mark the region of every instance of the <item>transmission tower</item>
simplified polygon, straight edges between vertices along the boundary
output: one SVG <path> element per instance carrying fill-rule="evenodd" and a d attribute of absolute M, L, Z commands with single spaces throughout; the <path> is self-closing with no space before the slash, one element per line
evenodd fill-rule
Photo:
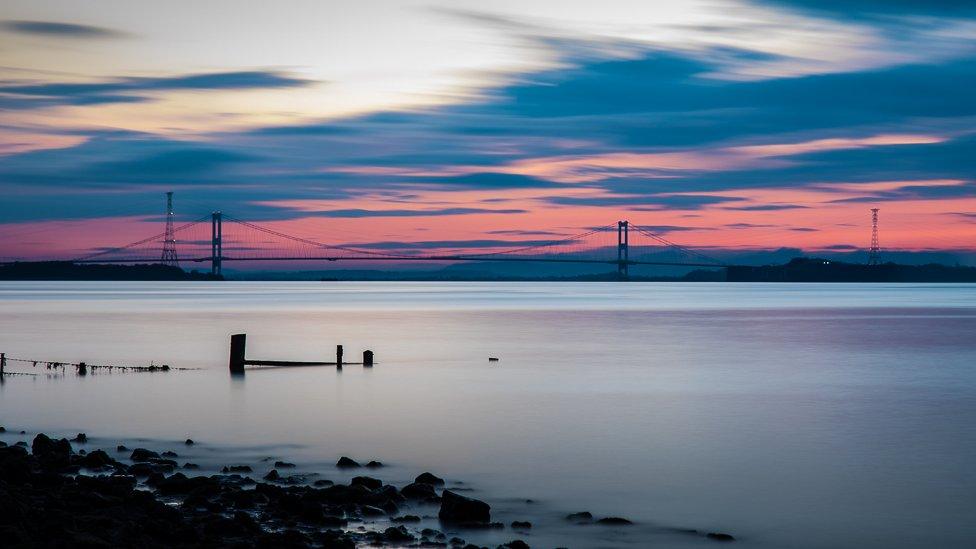
<path fill-rule="evenodd" d="M 161 264 L 172 266 L 178 266 L 179 264 L 176 249 L 176 244 L 174 228 L 174 221 L 175 215 L 172 202 L 173 192 L 167 192 L 167 205 L 166 224 L 162 254 L 161 259 Z"/>
<path fill-rule="evenodd" d="M 869 252 L 868 265 L 878 265 L 880 262 L 880 250 L 878 230 L 878 216 L 879 208 L 871 208 L 872 216 L 872 232 L 871 243 Z"/>

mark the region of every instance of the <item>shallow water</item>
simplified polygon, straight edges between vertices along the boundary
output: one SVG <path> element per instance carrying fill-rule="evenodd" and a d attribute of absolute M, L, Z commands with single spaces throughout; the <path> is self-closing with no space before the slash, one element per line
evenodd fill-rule
<path fill-rule="evenodd" d="M 0 282 L 0 350 L 15 358 L 122 364 L 165 363 L 199 370 L 158 373 L 93 373 L 83 378 L 11 362 L 7 369 L 39 375 L 8 377 L 0 387 L 0 421 L 8 444 L 40 431 L 65 435 L 86 431 L 93 447 L 112 447 L 121 442 L 175 451 L 210 470 L 229 463 L 250 463 L 262 475 L 266 457 L 288 460 L 336 481 L 351 477 L 331 467 L 340 454 L 389 464 L 374 475 L 401 484 L 427 469 L 471 490 L 468 494 L 490 501 L 497 520 L 530 520 L 537 526 L 528 534 L 505 531 L 462 534 L 478 544 L 522 538 L 533 546 L 608 547 L 709 547 L 714 543 L 673 529 L 732 532 L 745 547 L 971 547 L 976 524 L 976 285 L 492 283 L 236 283 Z M 289 360 L 332 360 L 338 342 L 352 361 L 367 347 L 377 353 L 375 369 L 347 366 L 340 374 L 330 367 L 250 369 L 242 380 L 227 373 L 228 335 L 246 331 L 249 357 Z M 569 525 L 560 517 L 581 510 L 633 519 L 638 525 L 621 528 Z M 182 447 L 188 435 L 200 444 Z"/>

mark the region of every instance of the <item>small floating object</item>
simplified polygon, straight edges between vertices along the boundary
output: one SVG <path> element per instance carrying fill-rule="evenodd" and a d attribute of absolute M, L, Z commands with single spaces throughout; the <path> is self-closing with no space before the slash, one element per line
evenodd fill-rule
<path fill-rule="evenodd" d="M 488 360 L 490 362 L 498 362 L 499 360 L 499 358 L 497 357 L 489 357 Z"/>

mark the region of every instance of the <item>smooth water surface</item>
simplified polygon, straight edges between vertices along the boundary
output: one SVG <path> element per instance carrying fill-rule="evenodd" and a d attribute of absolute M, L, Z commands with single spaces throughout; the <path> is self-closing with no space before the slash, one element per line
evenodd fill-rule
<path fill-rule="evenodd" d="M 536 525 L 530 533 L 500 532 L 464 533 L 466 539 L 484 544 L 522 538 L 535 547 L 711 547 L 714 543 L 675 529 L 732 532 L 743 547 L 972 547 L 976 527 L 976 285 L 493 283 L 296 283 L 0 282 L 0 351 L 14 358 L 117 364 L 165 363 L 199 370 L 158 373 L 94 373 L 82 378 L 15 361 L 7 369 L 39 375 L 8 377 L 0 387 L 0 420 L 8 444 L 41 431 L 63 435 L 87 432 L 94 448 L 126 443 L 179 451 L 181 459 L 205 464 L 205 471 L 230 463 L 251 463 L 261 475 L 264 457 L 286 459 L 335 481 L 349 478 L 331 466 L 340 455 L 388 463 L 376 476 L 402 484 L 428 469 L 491 503 L 497 521 L 530 520 Z M 338 342 L 352 361 L 367 347 L 376 353 L 376 367 L 249 369 L 242 380 L 227 373 L 229 334 L 247 332 L 249 359 L 332 360 Z M 631 528 L 568 525 L 561 516 L 581 510 L 635 520 Z M 179 442 L 189 436 L 200 443 L 187 449 Z"/>

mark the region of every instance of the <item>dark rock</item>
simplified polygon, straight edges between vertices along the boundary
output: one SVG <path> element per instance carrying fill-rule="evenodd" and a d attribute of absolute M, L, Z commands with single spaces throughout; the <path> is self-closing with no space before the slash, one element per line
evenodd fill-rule
<path fill-rule="evenodd" d="M 522 540 L 514 540 L 507 543 L 499 547 L 506 549 L 530 549 L 530 546 Z"/>
<path fill-rule="evenodd" d="M 318 479 L 313 482 L 313 486 L 318 487 L 331 486 L 335 483 L 333 481 L 325 479 Z"/>
<path fill-rule="evenodd" d="M 194 470 L 199 469 L 199 465 L 189 462 L 187 462 L 183 464 L 182 468 L 185 469 L 190 470 Z"/>
<path fill-rule="evenodd" d="M 117 447 L 117 451 L 120 452 L 126 452 L 130 450 L 126 447 L 127 446 L 122 445 L 118 445 Z"/>
<path fill-rule="evenodd" d="M 130 459 L 135 462 L 147 462 L 155 458 L 160 458 L 159 454 L 155 452 L 142 448 L 137 448 L 132 451 Z"/>
<path fill-rule="evenodd" d="M 186 439 L 184 444 L 188 446 L 195 444 L 195 442 L 191 439 L 187 438 L 189 439 Z"/>
<path fill-rule="evenodd" d="M 510 526 L 514 529 L 531 529 L 532 527 L 531 522 L 525 521 L 513 521 Z"/>
<path fill-rule="evenodd" d="M 383 463 L 378 461 L 372 460 L 373 461 L 369 461 L 366 465 L 367 468 L 379 468 L 384 466 Z"/>
<path fill-rule="evenodd" d="M 449 541 L 450 545 L 455 546 L 464 546 L 466 543 L 464 539 L 459 537 L 452 537 Z"/>
<path fill-rule="evenodd" d="M 588 523 L 593 521 L 593 515 L 589 512 L 579 512 L 577 513 L 573 513 L 566 516 L 566 520 L 578 523 Z"/>
<path fill-rule="evenodd" d="M 619 517 L 606 517 L 598 519 L 596 524 L 607 525 L 631 525 L 634 523 L 627 519 Z"/>
<path fill-rule="evenodd" d="M 232 466 L 227 466 L 223 467 L 221 471 L 224 473 L 249 473 L 253 471 L 251 467 L 246 465 L 234 465 Z"/>
<path fill-rule="evenodd" d="M 72 442 L 82 443 L 86 443 L 88 439 L 87 440 L 87 435 L 84 433 L 78 433 L 74 439 L 72 439 Z"/>
<path fill-rule="evenodd" d="M 383 534 L 384 539 L 389 542 L 407 542 L 412 541 L 416 538 L 409 533 L 403 525 L 396 527 L 391 527 L 386 529 Z"/>
<path fill-rule="evenodd" d="M 178 457 L 178 454 L 172 451 L 164 451 L 161 455 L 162 457 L 167 458 L 174 458 Z"/>
<path fill-rule="evenodd" d="M 416 522 L 420 522 L 421 518 L 416 515 L 402 515 L 404 516 L 393 517 L 391 522 L 401 523 Z"/>
<path fill-rule="evenodd" d="M 457 494 L 448 490 L 444 490 L 442 496 L 441 505 L 438 516 L 442 521 L 461 523 L 490 523 L 490 506 L 485 502 Z"/>
<path fill-rule="evenodd" d="M 273 469 L 263 477 L 266 480 L 271 481 L 275 481 L 280 480 L 280 476 L 277 470 Z"/>
<path fill-rule="evenodd" d="M 431 484 L 414 482 L 404 487 L 400 492 L 402 496 L 408 499 L 425 501 L 437 499 L 437 493 Z"/>
<path fill-rule="evenodd" d="M 15 443 L 15 446 L 27 448 L 26 447 L 29 445 L 24 441 L 19 441 Z"/>
<path fill-rule="evenodd" d="M 78 464 L 83 467 L 91 469 L 97 469 L 118 463 L 111 458 L 104 451 L 99 449 L 100 450 L 95 450 L 87 454 L 81 459 L 80 459 Z"/>
<path fill-rule="evenodd" d="M 359 463 L 346 456 L 341 456 L 336 464 L 336 467 L 343 468 L 357 468 L 362 466 Z"/>
<path fill-rule="evenodd" d="M 70 456 L 72 452 L 71 446 L 68 440 L 63 438 L 58 440 L 53 440 L 41 432 L 34 439 L 31 445 L 31 451 L 42 467 L 48 470 L 63 470 L 70 466 Z"/>
<path fill-rule="evenodd" d="M 6 429 L 2 426 L 0 426 L 0 433 L 5 433 L 6 431 Z"/>
<path fill-rule="evenodd" d="M 297 466 L 293 463 L 286 462 L 282 461 L 275 461 L 274 466 L 276 468 L 293 468 Z"/>
<path fill-rule="evenodd" d="M 351 485 L 360 485 L 364 486 L 370 490 L 377 490 L 382 487 L 383 484 L 381 480 L 375 478 L 364 476 L 358 476 L 353 478 L 350 482 Z"/>
<path fill-rule="evenodd" d="M 707 534 L 706 533 L 706 538 L 715 541 L 726 542 L 730 542 L 735 541 L 735 538 L 731 535 L 723 533 L 718 533 L 712 532 Z"/>
<path fill-rule="evenodd" d="M 424 472 L 416 477 L 415 482 L 428 484 L 436 486 L 444 485 L 446 481 L 428 472 Z"/>

